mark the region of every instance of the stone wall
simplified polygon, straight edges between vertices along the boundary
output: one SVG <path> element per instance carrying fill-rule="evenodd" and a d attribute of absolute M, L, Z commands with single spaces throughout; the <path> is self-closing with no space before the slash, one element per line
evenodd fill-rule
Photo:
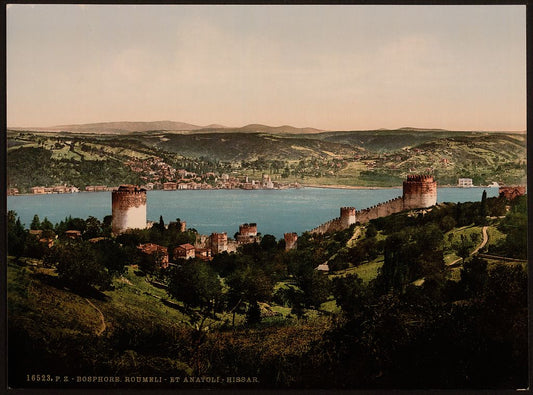
<path fill-rule="evenodd" d="M 335 232 L 344 229 L 342 220 L 340 217 L 333 219 L 311 230 L 309 233 L 314 234 L 321 234 L 331 232 Z"/>
<path fill-rule="evenodd" d="M 146 229 L 146 190 L 132 185 L 121 185 L 117 190 L 112 192 L 112 231 L 115 235 L 121 233 L 128 229 Z"/>
<path fill-rule="evenodd" d="M 356 211 L 356 221 L 362 224 L 374 219 L 386 216 L 403 211 L 404 209 L 404 203 L 402 197 L 398 197 L 385 202 L 381 203 L 366 209 Z"/>
<path fill-rule="evenodd" d="M 406 210 L 425 208 L 433 206 L 437 203 L 437 184 L 433 177 L 429 175 L 408 175 L 407 180 L 403 182 L 403 195 L 401 196 L 365 209 L 356 211 L 354 207 L 341 207 L 341 217 L 331 220 L 311 230 L 310 234 L 319 234 L 331 232 L 335 232 L 346 229 L 352 224 L 358 222 L 362 224 L 374 219 L 386 216 Z"/>
<path fill-rule="evenodd" d="M 403 182 L 403 193 L 404 209 L 426 208 L 435 205 L 437 201 L 437 185 L 432 175 L 408 175 L 407 180 Z"/>

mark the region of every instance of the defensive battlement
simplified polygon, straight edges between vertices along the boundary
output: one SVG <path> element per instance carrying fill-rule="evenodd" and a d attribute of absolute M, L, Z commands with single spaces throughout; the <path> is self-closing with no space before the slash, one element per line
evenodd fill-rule
<path fill-rule="evenodd" d="M 125 185 L 120 185 L 118 189 L 117 190 L 112 192 L 113 195 L 118 194 L 139 194 L 146 193 L 146 189 L 144 189 L 134 185 L 127 184 Z"/>
<path fill-rule="evenodd" d="M 347 229 L 354 223 L 358 222 L 362 224 L 374 219 L 386 216 L 406 210 L 425 208 L 435 205 L 437 200 L 437 184 L 432 175 L 408 175 L 406 180 L 403 183 L 403 195 L 358 211 L 353 207 L 341 207 L 340 212 L 340 218 L 336 218 L 325 223 L 311 230 L 310 233 L 315 234 L 319 234 Z"/>
<path fill-rule="evenodd" d="M 284 236 L 285 241 L 292 241 L 292 242 L 296 241 L 298 237 L 297 233 L 285 233 Z"/>
<path fill-rule="evenodd" d="M 378 209 L 378 208 L 390 206 L 396 203 L 403 202 L 403 198 L 401 196 L 394 198 L 387 201 L 383 202 L 377 204 L 364 209 L 358 210 L 357 210 L 355 214 L 359 222 L 359 215 L 362 214 L 367 213 L 372 210 Z"/>
<path fill-rule="evenodd" d="M 407 182 L 433 182 L 434 180 L 433 176 L 431 175 L 407 175 Z"/>
<path fill-rule="evenodd" d="M 112 192 L 112 231 L 115 235 L 121 233 L 128 229 L 143 229 L 147 227 L 146 216 L 146 207 L 147 197 L 146 190 L 133 185 L 121 185 L 117 190 Z"/>
<path fill-rule="evenodd" d="M 351 212 L 355 211 L 355 208 L 353 207 L 341 207 L 341 213 L 344 212 Z"/>
<path fill-rule="evenodd" d="M 256 236 L 257 234 L 257 224 L 255 223 L 246 223 L 239 226 L 239 234 L 245 236 Z"/>

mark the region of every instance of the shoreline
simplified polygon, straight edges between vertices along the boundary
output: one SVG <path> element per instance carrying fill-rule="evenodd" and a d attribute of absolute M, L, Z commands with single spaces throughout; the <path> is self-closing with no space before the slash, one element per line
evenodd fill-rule
<path fill-rule="evenodd" d="M 403 187 L 401 186 L 380 187 L 366 186 L 360 186 L 338 185 L 334 185 L 306 184 L 302 184 L 300 185 L 304 188 L 311 188 L 334 189 L 349 189 L 360 190 L 367 189 L 371 190 L 390 189 L 400 189 Z"/>
<path fill-rule="evenodd" d="M 373 190 L 396 189 L 401 189 L 403 186 L 390 186 L 386 187 L 366 186 L 331 185 L 307 184 L 300 184 L 300 188 L 295 188 L 253 189 L 253 191 L 259 191 L 263 190 L 268 191 L 274 191 L 292 189 L 312 188 L 323 189 L 355 190 Z M 25 193 L 21 193 L 13 195 L 6 195 L 9 196 L 29 196 L 70 195 L 93 193 L 111 192 L 111 190 L 106 191 L 83 191 L 72 193 L 47 193 L 41 194 Z M 443 188 L 466 189 L 479 189 L 484 188 L 488 189 L 497 188 L 492 186 L 483 186 L 461 187 L 454 185 L 442 185 L 437 187 L 438 189 Z M 238 188 L 231 189 L 219 188 L 215 188 L 211 189 L 177 190 L 165 190 L 168 192 L 176 191 L 183 192 L 204 190 L 202 191 L 217 191 L 221 190 L 244 191 L 249 191 L 249 190 Z M 156 191 L 166 191 L 159 188 L 158 190 L 149 190 L 146 192 Z"/>

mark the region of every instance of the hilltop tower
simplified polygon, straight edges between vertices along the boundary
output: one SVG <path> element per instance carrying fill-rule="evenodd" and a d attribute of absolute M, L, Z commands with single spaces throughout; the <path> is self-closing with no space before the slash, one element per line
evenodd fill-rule
<path fill-rule="evenodd" d="M 403 182 L 403 209 L 405 210 L 430 207 L 436 204 L 437 200 L 437 184 L 432 175 L 408 175 L 407 180 Z"/>
<path fill-rule="evenodd" d="M 121 185 L 117 190 L 112 192 L 112 231 L 115 235 L 121 233 L 128 229 L 132 229 L 136 228 L 141 229 L 145 229 L 147 225 L 146 216 L 146 203 L 147 199 L 146 190 L 132 185 Z"/>
<path fill-rule="evenodd" d="M 257 230 L 257 223 L 246 223 L 239 226 L 239 231 L 236 237 L 237 242 L 241 244 L 246 243 L 251 243 L 259 241 Z"/>
<path fill-rule="evenodd" d="M 296 248 L 298 236 L 297 233 L 285 233 L 284 235 L 285 245 L 285 250 L 287 251 Z"/>
<path fill-rule="evenodd" d="M 341 207 L 340 210 L 340 219 L 341 225 L 343 229 L 348 228 L 348 227 L 356 222 L 356 209 L 353 207 Z"/>
<path fill-rule="evenodd" d="M 217 254 L 222 252 L 227 251 L 228 243 L 227 238 L 227 234 L 228 233 L 225 232 L 221 233 L 212 233 L 210 237 L 210 247 L 212 251 L 213 254 Z"/>

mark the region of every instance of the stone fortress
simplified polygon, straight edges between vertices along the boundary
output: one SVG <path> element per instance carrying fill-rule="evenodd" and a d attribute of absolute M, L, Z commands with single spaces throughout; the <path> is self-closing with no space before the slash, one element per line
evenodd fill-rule
<path fill-rule="evenodd" d="M 311 230 L 310 234 L 320 234 L 339 231 L 349 228 L 353 224 L 357 222 L 362 224 L 377 218 L 386 216 L 406 210 L 427 208 L 436 204 L 437 200 L 437 184 L 433 177 L 429 175 L 408 175 L 406 180 L 403 183 L 403 195 L 390 200 L 362 210 L 357 210 L 353 207 L 342 207 L 340 210 L 340 217 L 331 220 Z"/>
<path fill-rule="evenodd" d="M 357 223 L 364 224 L 371 220 L 407 210 L 423 209 L 434 206 L 437 202 L 437 184 L 432 175 L 408 175 L 403 184 L 403 192 L 401 196 L 365 209 L 357 210 L 353 207 L 340 207 L 340 217 L 333 219 L 313 229 L 308 233 L 315 234 L 321 234 L 348 229 L 351 225 Z M 121 185 L 118 189 L 112 192 L 112 232 L 117 235 L 129 229 L 143 229 L 148 228 L 146 210 L 146 190 L 132 185 Z M 210 253 L 215 254 L 223 252 L 235 252 L 239 245 L 261 241 L 261 237 L 257 230 L 257 223 L 246 223 L 239 226 L 239 231 L 236 235 L 236 240 L 228 240 L 227 233 L 213 233 L 209 235 L 198 235 L 194 248 L 199 249 L 208 249 Z M 517 196 L 524 195 L 526 191 L 525 186 L 502 186 L 499 190 L 500 195 L 510 200 Z M 297 233 L 284 233 L 285 250 L 296 249 L 298 237 Z M 180 231 L 185 231 L 186 223 L 181 221 Z"/>
<path fill-rule="evenodd" d="M 146 205 L 147 199 L 146 194 L 146 190 L 132 185 L 121 185 L 118 189 L 112 192 L 112 232 L 117 235 L 128 229 L 135 229 L 133 228 L 144 229 L 147 227 Z"/>
<path fill-rule="evenodd" d="M 331 220 L 311 230 L 310 234 L 319 234 L 343 230 L 358 222 L 362 224 L 374 219 L 407 210 L 429 208 L 437 203 L 437 183 L 431 175 L 408 175 L 403 184 L 403 195 L 396 198 L 362 210 L 357 210 L 353 207 L 341 207 L 340 212 L 340 217 Z M 112 192 L 112 230 L 114 234 L 119 234 L 128 229 L 147 229 L 146 210 L 146 190 L 132 185 L 121 185 L 117 190 Z M 257 223 L 246 223 L 239 226 L 239 231 L 236 235 L 236 241 L 229 241 L 226 233 L 214 233 L 209 236 L 199 235 L 194 247 L 199 248 L 208 248 L 214 254 L 226 251 L 231 252 L 236 250 L 238 245 L 255 242 L 259 242 L 261 238 L 257 231 Z M 284 237 L 287 250 L 295 248 L 297 244 L 298 235 L 294 233 L 285 233 Z M 184 231 L 184 221 L 182 225 Z"/>

